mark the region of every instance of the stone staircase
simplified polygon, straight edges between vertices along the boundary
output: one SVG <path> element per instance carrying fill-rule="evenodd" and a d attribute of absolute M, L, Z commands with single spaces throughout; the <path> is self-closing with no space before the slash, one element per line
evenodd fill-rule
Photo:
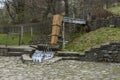
<path fill-rule="evenodd" d="M 8 48 L 8 52 L 7 55 L 10 56 L 20 56 L 24 54 L 30 54 L 32 51 L 32 49 L 28 49 L 20 48 Z"/>
<path fill-rule="evenodd" d="M 33 49 L 34 48 L 28 47 L 23 47 L 25 46 L 21 47 L 23 46 L 19 47 L 12 46 L 8 47 L 0 47 L 0 56 L 20 56 L 24 54 L 31 54 Z"/>

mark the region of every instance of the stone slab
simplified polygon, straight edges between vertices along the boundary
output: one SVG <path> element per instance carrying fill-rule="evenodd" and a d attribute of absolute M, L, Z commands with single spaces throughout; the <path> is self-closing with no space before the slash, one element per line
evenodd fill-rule
<path fill-rule="evenodd" d="M 23 54 L 21 57 L 21 58 L 23 62 L 24 63 L 33 62 L 32 59 L 29 54 Z"/>

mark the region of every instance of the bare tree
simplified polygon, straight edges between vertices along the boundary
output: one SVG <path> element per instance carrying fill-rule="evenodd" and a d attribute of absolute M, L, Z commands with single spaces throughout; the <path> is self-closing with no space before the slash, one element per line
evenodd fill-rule
<path fill-rule="evenodd" d="M 5 4 L 7 11 L 13 22 L 18 23 L 23 23 L 24 21 L 24 12 L 25 0 L 5 0 Z"/>
<path fill-rule="evenodd" d="M 64 0 L 65 4 L 65 15 L 69 15 L 69 7 L 68 0 Z"/>

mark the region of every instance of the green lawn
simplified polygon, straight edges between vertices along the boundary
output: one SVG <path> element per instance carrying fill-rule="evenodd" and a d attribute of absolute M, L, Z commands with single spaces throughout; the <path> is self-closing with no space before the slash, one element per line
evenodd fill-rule
<path fill-rule="evenodd" d="M 114 6 L 116 7 L 111 7 L 107 10 L 110 11 L 114 14 L 120 15 L 120 6 Z"/>
<path fill-rule="evenodd" d="M 77 38 L 75 38 L 69 42 L 67 46 L 66 47 L 67 50 L 72 51 L 85 52 L 83 51 L 88 50 L 92 47 L 98 47 L 102 44 L 104 44 L 112 42 L 120 41 L 120 28 L 115 28 L 105 27 L 107 28 L 102 28 L 95 31 L 93 31 L 89 33 L 84 33 L 83 35 L 79 34 L 79 35 L 75 37 Z"/>
<path fill-rule="evenodd" d="M 5 34 L 0 34 L 0 45 L 5 45 L 6 44 L 6 40 L 8 41 L 8 45 L 19 45 L 19 34 L 9 34 L 8 39 L 7 39 L 7 35 Z M 32 38 L 31 38 L 30 34 L 26 33 L 24 35 L 24 45 L 25 45 L 29 44 Z M 33 38 L 37 38 L 39 36 L 33 35 Z"/>

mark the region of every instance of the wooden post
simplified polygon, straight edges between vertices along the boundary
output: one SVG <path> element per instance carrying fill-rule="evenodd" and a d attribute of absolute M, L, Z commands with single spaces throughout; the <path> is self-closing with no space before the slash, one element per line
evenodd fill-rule
<path fill-rule="evenodd" d="M 21 39 L 23 45 L 24 43 L 24 28 L 25 27 L 21 26 Z"/>
<path fill-rule="evenodd" d="M 10 33 L 6 33 L 6 48 L 8 46 L 9 34 Z"/>
<path fill-rule="evenodd" d="M 9 34 L 9 27 L 4 27 L 4 28 L 6 35 L 6 41 L 5 46 L 7 47 L 8 46 Z"/>
<path fill-rule="evenodd" d="M 51 43 L 52 45 L 56 45 L 58 41 L 58 37 L 60 34 L 60 30 L 62 23 L 63 17 L 60 15 L 58 14 L 53 16 L 53 21 L 52 30 Z"/>
<path fill-rule="evenodd" d="M 62 48 L 64 51 L 66 41 L 65 40 L 65 23 L 63 23 L 62 32 Z"/>
<path fill-rule="evenodd" d="M 33 40 L 33 28 L 31 26 L 30 30 L 31 28 L 31 40 Z"/>
<path fill-rule="evenodd" d="M 20 31 L 18 35 L 19 35 L 19 47 L 21 44 L 21 38 Z"/>

